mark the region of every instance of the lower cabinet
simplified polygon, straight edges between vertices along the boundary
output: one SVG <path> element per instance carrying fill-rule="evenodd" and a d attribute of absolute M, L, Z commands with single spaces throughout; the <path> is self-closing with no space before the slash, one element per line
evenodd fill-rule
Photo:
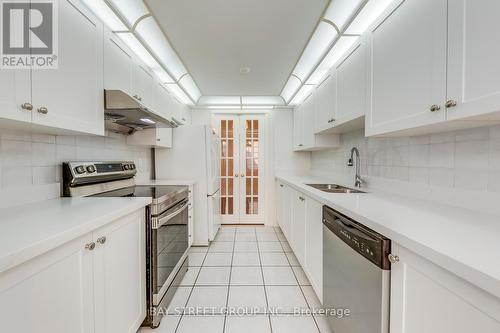
<path fill-rule="evenodd" d="M 278 181 L 276 187 L 277 217 L 277 221 L 309 280 L 320 301 L 322 301 L 322 297 L 323 261 L 322 256 L 323 252 L 322 243 L 323 238 L 322 217 L 322 204 L 310 198 L 298 191 Z"/>
<path fill-rule="evenodd" d="M 145 316 L 146 309 L 145 286 L 145 232 L 144 211 L 140 210 L 91 233 L 86 234 L 28 262 L 0 274 L 0 315 L 1 331 L 21 333 L 68 333 L 113 333 L 136 332 Z"/>
<path fill-rule="evenodd" d="M 390 333 L 463 333 L 476 332 L 489 333 L 500 332 L 500 300 L 418 255 L 394 243 L 392 243 L 392 254 L 399 256 L 399 262 L 392 265 L 391 278 L 391 292 Z"/>

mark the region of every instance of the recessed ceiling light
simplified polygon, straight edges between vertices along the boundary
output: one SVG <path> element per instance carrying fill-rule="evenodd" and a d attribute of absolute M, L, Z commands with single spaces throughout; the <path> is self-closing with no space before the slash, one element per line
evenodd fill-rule
<path fill-rule="evenodd" d="M 251 72 L 251 69 L 248 67 L 244 67 L 240 68 L 240 73 L 243 74 L 247 74 Z"/>

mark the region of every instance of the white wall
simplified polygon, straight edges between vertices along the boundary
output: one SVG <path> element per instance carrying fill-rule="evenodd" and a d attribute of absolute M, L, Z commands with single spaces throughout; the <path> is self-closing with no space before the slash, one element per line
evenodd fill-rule
<path fill-rule="evenodd" d="M 353 176 L 354 168 L 346 167 L 350 149 L 355 145 L 360 149 L 363 175 L 376 178 L 397 180 L 411 184 L 430 185 L 463 190 L 468 190 L 484 192 L 500 192 L 500 126 L 492 126 L 414 137 L 388 138 L 365 138 L 362 130 L 341 135 L 341 148 L 333 150 L 312 153 L 311 168 L 313 172 L 326 172 L 335 173 L 341 176 Z"/>
<path fill-rule="evenodd" d="M 150 148 L 127 146 L 125 140 L 125 136 L 109 133 L 107 137 L 91 136 L 57 136 L 15 131 L 2 130 L 0 132 L 0 189 L 5 190 L 16 187 L 33 186 L 58 183 L 62 181 L 61 164 L 66 161 L 103 160 L 131 160 L 135 162 L 138 168 L 138 179 L 150 179 Z"/>

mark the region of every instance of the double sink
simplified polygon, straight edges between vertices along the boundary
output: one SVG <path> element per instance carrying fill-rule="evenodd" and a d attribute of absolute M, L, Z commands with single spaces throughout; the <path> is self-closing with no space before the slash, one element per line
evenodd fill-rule
<path fill-rule="evenodd" d="M 331 193 L 366 193 L 366 192 L 355 189 L 353 189 L 335 184 L 306 184 L 306 185 L 322 191 L 324 192 Z"/>

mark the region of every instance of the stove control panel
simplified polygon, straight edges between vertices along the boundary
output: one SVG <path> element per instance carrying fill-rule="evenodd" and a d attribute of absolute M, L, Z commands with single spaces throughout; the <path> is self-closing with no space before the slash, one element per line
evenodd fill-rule
<path fill-rule="evenodd" d="M 119 161 L 115 162 L 68 162 L 63 164 L 63 169 L 65 181 L 72 185 L 87 183 L 113 180 L 114 179 L 120 179 L 133 178 L 137 171 L 135 163 L 132 161 Z"/>

